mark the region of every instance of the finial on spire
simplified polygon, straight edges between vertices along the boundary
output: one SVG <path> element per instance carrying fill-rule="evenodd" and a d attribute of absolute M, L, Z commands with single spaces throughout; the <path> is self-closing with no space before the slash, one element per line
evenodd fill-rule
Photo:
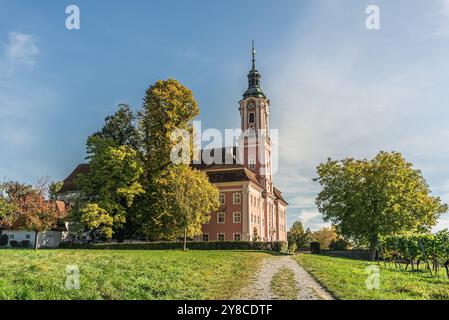
<path fill-rule="evenodd" d="M 254 40 L 252 40 L 252 69 L 255 70 L 255 53 L 256 53 L 255 49 Z"/>

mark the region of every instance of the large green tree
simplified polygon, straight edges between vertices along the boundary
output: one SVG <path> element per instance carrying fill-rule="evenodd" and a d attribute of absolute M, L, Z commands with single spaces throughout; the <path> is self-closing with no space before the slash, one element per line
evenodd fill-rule
<path fill-rule="evenodd" d="M 210 184 L 205 174 L 194 170 L 189 166 L 192 149 L 192 121 L 199 113 L 198 105 L 190 90 L 174 79 L 158 81 L 147 90 L 142 110 L 138 114 L 137 124 L 133 113 L 127 105 L 120 105 L 118 110 L 113 116 L 107 117 L 103 128 L 88 138 L 87 150 L 90 167 L 89 173 L 79 178 L 78 183 L 83 191 L 82 204 L 78 203 L 78 210 L 72 210 L 78 215 L 78 219 L 90 228 L 99 230 L 107 237 L 113 235 L 120 240 L 126 237 L 151 239 L 149 240 L 172 239 L 179 236 L 181 231 L 186 229 L 188 235 L 199 234 L 202 225 L 208 218 L 208 213 L 214 209 L 218 199 L 218 192 L 214 186 Z M 187 161 L 179 162 L 173 161 L 173 154 L 177 155 L 179 150 L 180 154 L 187 155 Z M 180 143 L 187 148 L 187 154 L 179 149 Z"/>
<path fill-rule="evenodd" d="M 137 129 L 135 125 L 136 117 L 130 108 L 128 104 L 119 104 L 118 109 L 114 115 L 108 116 L 105 118 L 105 122 L 103 128 L 99 131 L 93 134 L 92 136 L 111 139 L 118 146 L 123 146 L 125 145 L 131 147 L 136 150 L 140 148 L 140 142 L 139 135 Z"/>
<path fill-rule="evenodd" d="M 90 160 L 90 169 L 88 173 L 79 176 L 76 181 L 83 192 L 82 204 L 80 206 L 80 210 L 74 212 L 82 222 L 89 221 L 88 226 L 94 226 L 97 224 L 103 226 L 100 230 L 108 239 L 115 233 L 117 238 L 122 241 L 125 236 L 125 227 L 131 207 L 136 197 L 142 194 L 144 191 L 140 181 L 143 169 L 138 152 L 130 146 L 124 145 L 119 146 L 110 138 L 106 138 L 96 135 L 92 135 L 88 140 L 88 157 Z M 104 224 L 105 220 L 112 221 L 112 223 Z M 98 217 L 99 221 L 95 221 L 94 217 Z M 110 220 L 104 217 L 109 216 Z"/>
<path fill-rule="evenodd" d="M 218 194 L 217 188 L 210 184 L 205 174 L 194 170 L 185 163 L 174 162 L 172 157 L 173 151 L 178 149 L 180 142 L 179 137 L 173 134 L 183 131 L 188 134 L 184 137 L 184 145 L 187 149 L 188 164 L 190 160 L 192 141 L 192 121 L 199 113 L 198 105 L 191 91 L 176 80 L 171 79 L 163 81 L 158 81 L 147 90 L 144 100 L 143 110 L 139 114 L 139 134 L 142 138 L 142 145 L 145 173 L 145 195 L 139 199 L 139 203 L 135 208 L 144 222 L 145 234 L 151 239 L 170 239 L 180 236 L 180 232 L 187 228 L 187 235 L 200 234 L 202 224 L 207 221 L 209 213 L 217 206 Z"/>
<path fill-rule="evenodd" d="M 420 171 L 414 168 L 399 152 L 380 152 L 373 160 L 357 160 L 348 158 L 340 161 L 330 159 L 326 162 L 319 165 L 317 169 L 318 176 L 315 180 L 323 187 L 316 200 L 316 203 L 326 222 L 330 221 L 341 235 L 356 242 L 369 244 L 371 252 L 371 258 L 374 259 L 379 237 L 393 234 L 404 231 L 427 231 L 436 224 L 437 218 L 449 208 L 441 202 L 440 198 L 432 196 L 428 186 Z"/>
<path fill-rule="evenodd" d="M 145 159 L 145 168 L 148 176 L 157 174 L 168 166 L 172 164 L 170 154 L 177 145 L 179 141 L 172 139 L 172 135 L 175 131 L 184 130 L 189 133 L 191 140 L 193 130 L 191 124 L 192 120 L 199 115 L 199 108 L 191 90 L 184 86 L 176 80 L 172 79 L 166 80 L 159 80 L 147 90 L 144 100 L 143 110 L 139 114 L 139 131 L 143 141 L 143 147 Z"/>

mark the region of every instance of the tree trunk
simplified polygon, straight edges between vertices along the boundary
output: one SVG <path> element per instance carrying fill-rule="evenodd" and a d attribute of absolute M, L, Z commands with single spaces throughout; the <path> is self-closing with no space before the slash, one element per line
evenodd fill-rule
<path fill-rule="evenodd" d="M 370 242 L 370 250 L 369 257 L 370 261 L 375 261 L 376 257 L 377 247 L 377 236 L 374 236 Z"/>
<path fill-rule="evenodd" d="M 183 250 L 186 251 L 187 249 L 187 229 L 185 226 L 184 231 L 184 243 Z"/>
<path fill-rule="evenodd" d="M 35 231 L 35 237 L 34 246 L 34 250 L 38 250 L 38 238 L 39 232 L 37 231 Z"/>

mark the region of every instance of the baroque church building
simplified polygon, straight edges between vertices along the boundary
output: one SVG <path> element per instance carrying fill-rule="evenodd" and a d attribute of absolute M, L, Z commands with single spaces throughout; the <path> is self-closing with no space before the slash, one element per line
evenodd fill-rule
<path fill-rule="evenodd" d="M 216 212 L 212 212 L 210 222 L 202 226 L 202 235 L 195 240 L 202 241 L 287 241 L 287 232 L 286 209 L 288 204 L 282 196 L 281 192 L 273 186 L 272 175 L 272 142 L 269 134 L 270 110 L 270 101 L 263 92 L 260 85 L 261 76 L 255 66 L 255 51 L 253 46 L 252 57 L 252 67 L 248 75 L 248 87 L 244 94 L 239 106 L 242 134 L 237 147 L 208 150 L 202 150 L 200 160 L 192 162 L 193 167 L 206 173 L 211 181 L 219 190 L 220 209 Z M 80 164 L 65 180 L 59 194 L 61 200 L 69 201 L 80 194 L 74 182 L 78 174 L 85 173 L 89 170 L 88 164 Z M 213 158 L 213 161 L 204 161 L 206 153 L 208 159 Z"/>

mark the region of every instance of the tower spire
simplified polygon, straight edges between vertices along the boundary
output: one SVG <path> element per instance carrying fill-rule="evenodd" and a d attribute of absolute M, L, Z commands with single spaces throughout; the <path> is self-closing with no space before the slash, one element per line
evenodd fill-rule
<path fill-rule="evenodd" d="M 259 72 L 257 71 L 255 63 L 256 61 L 255 56 L 256 52 L 254 42 L 254 40 L 252 40 L 252 69 L 249 71 L 248 76 L 248 88 L 243 95 L 244 98 L 253 97 L 266 98 L 260 86 L 260 82 L 261 76 Z"/>
<path fill-rule="evenodd" d="M 252 70 L 255 70 L 255 56 L 256 52 L 255 47 L 254 40 L 252 40 Z"/>

